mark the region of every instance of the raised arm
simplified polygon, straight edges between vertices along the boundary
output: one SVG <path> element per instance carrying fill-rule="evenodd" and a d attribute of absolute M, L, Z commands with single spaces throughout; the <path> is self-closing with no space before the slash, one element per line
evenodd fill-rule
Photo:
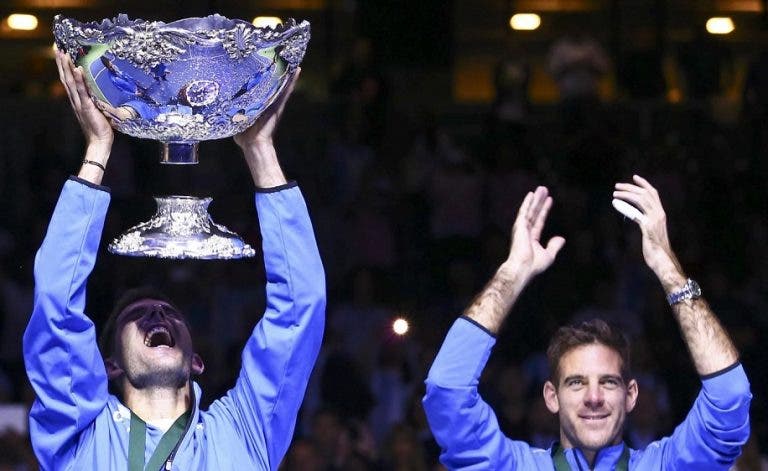
<path fill-rule="evenodd" d="M 450 330 L 431 368 L 426 381 L 427 393 L 424 399 L 424 406 L 433 434 L 443 450 L 441 461 L 451 469 L 534 469 L 527 445 L 507 439 L 501 431 L 492 408 L 480 397 L 477 389 L 480 375 L 489 357 L 497 332 L 522 291 L 532 278 L 550 266 L 565 242 L 562 237 L 553 237 L 544 247 L 539 240 L 552 202 L 545 187 L 538 187 L 535 192 L 528 193 L 519 210 L 512 232 L 512 241 L 508 258 L 500 267 L 494 276 Z"/>
<path fill-rule="evenodd" d="M 34 449 L 43 469 L 66 469 L 74 456 L 78 436 L 107 404 L 107 379 L 102 359 L 97 347 L 93 322 L 84 314 L 86 281 L 93 268 L 109 201 L 109 193 L 95 185 L 101 181 L 101 168 L 92 164 L 83 164 L 78 179 L 73 178 L 66 182 L 53 214 L 45 237 L 36 257 L 34 266 L 35 288 L 33 312 L 24 335 L 23 346 L 26 370 L 37 397 L 30 414 L 30 430 Z M 56 61 L 73 108 L 84 131 L 88 145 L 85 156 L 105 166 L 111 146 L 111 130 L 106 120 L 90 101 L 79 70 L 75 69 L 67 57 L 57 52 Z"/>
<path fill-rule="evenodd" d="M 531 279 L 549 267 L 566 241 L 558 236 L 549 240 L 545 246 L 541 245 L 540 237 L 549 211 L 553 202 L 545 187 L 539 187 L 534 191 L 527 194 L 518 212 L 512 231 L 512 240 L 508 258 L 500 267 L 492 279 L 466 310 L 465 315 L 479 324 L 493 334 L 497 333 L 520 294 Z"/>
<path fill-rule="evenodd" d="M 663 439 L 658 447 L 649 447 L 646 452 L 661 454 L 666 469 L 728 469 L 738 456 L 749 435 L 749 406 L 751 399 L 748 380 L 738 360 L 737 349 L 706 301 L 700 295 L 673 303 L 672 308 L 697 372 L 702 377 L 702 389 L 686 419 L 668 439 Z M 688 278 L 671 248 L 666 225 L 666 216 L 657 190 L 645 178 L 635 175 L 632 183 L 616 183 L 614 197 L 630 203 L 641 211 L 633 217 L 642 232 L 642 246 L 645 262 L 658 278 L 666 294 L 677 293 L 687 285 Z"/>
<path fill-rule="evenodd" d="M 295 82 L 295 76 L 283 95 L 252 128 L 234 139 L 242 149 L 257 188 L 256 197 L 267 282 L 267 307 L 262 320 L 258 323 L 246 345 L 243 355 L 242 369 L 235 388 L 220 402 L 211 408 L 226 407 L 233 413 L 240 432 L 249 443 L 267 452 L 261 458 L 269 469 L 277 469 L 291 441 L 298 411 L 321 344 L 325 319 L 325 277 L 308 212 L 301 193 L 294 183 L 286 183 L 272 143 L 272 133 Z"/>
<path fill-rule="evenodd" d="M 645 262 L 658 278 L 667 296 L 684 288 L 688 279 L 672 249 L 667 232 L 666 217 L 658 192 L 648 181 L 639 176 L 633 176 L 634 183 L 616 183 L 614 197 L 631 203 L 642 212 L 635 219 L 642 233 L 642 248 Z M 675 303 L 672 308 L 699 376 L 706 376 L 716 373 L 734 365 L 738 360 L 738 353 L 732 341 L 704 299 L 700 297 Z"/>

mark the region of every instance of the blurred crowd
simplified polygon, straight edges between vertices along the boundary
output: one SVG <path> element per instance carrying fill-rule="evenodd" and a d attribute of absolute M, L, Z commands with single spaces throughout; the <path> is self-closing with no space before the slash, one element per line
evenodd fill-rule
<path fill-rule="evenodd" d="M 282 470 L 437 470 L 439 453 L 421 408 L 424 377 L 445 333 L 506 256 L 511 223 L 524 194 L 539 184 L 548 186 L 555 200 L 549 231 L 568 240 L 555 265 L 529 288 L 501 333 L 480 387 L 484 398 L 493 405 L 506 434 L 546 448 L 558 435 L 557 421 L 544 407 L 540 389 L 548 374 L 544 352 L 549 337 L 561 323 L 599 317 L 621 324 L 633 342 L 633 368 L 642 392 L 625 437 L 632 447 L 641 447 L 671 430 L 688 410 L 700 386 L 661 290 L 642 260 L 638 231 L 610 207 L 612 184 L 640 173 L 660 189 L 674 248 L 737 343 L 753 388 L 752 437 L 737 470 L 758 470 L 768 447 L 765 350 L 758 341 L 768 333 L 768 198 L 766 194 L 768 131 L 768 55 L 757 56 L 744 85 L 740 118 L 724 124 L 712 96 L 720 93 L 717 84 L 691 85 L 684 100 L 671 104 L 663 94 L 625 81 L 626 95 L 622 100 L 602 101 L 594 83 L 613 66 L 598 44 L 575 36 L 552 48 L 550 68 L 562 95 L 557 105 L 530 104 L 527 92 L 529 77 L 526 65 L 512 57 L 500 61 L 496 77 L 496 100 L 491 105 L 438 110 L 399 103 L 386 69 L 378 64 L 369 43 L 360 40 L 332 71 L 325 100 L 314 100 L 298 89 L 279 129 L 278 150 L 287 175 L 299 182 L 310 209 L 328 278 L 327 332 L 300 415 L 294 440 Z M 106 253 L 106 243 L 130 226 L 150 217 L 155 208 L 151 195 L 186 194 L 214 197 L 209 213 L 257 247 L 260 243 L 247 170 L 230 140 L 201 143 L 201 164 L 187 168 L 160 166 L 158 144 L 119 135 L 104 183 L 112 188 L 112 201 L 99 261 L 89 284 L 87 311 L 100 326 L 119 292 L 134 285 L 155 284 L 168 293 L 188 314 L 207 368 L 200 380 L 206 405 L 226 391 L 238 373 L 240 349 L 264 308 L 263 267 L 258 261 L 171 261 L 122 258 Z M 0 411 L 27 406 L 32 399 L 21 358 L 21 336 L 31 308 L 33 258 L 64 180 L 79 167 L 83 141 L 51 64 L 40 83 L 9 83 L 0 99 L 0 258 Z M 0 412 L 0 470 L 35 470 L 24 422 Z M 395 333 L 391 323 L 400 317 L 410 323 L 407 333 Z"/>

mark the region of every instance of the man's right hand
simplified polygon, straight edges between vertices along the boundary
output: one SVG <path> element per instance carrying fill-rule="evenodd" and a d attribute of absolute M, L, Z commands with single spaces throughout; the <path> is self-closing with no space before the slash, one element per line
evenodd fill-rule
<path fill-rule="evenodd" d="M 66 91 L 73 110 L 85 137 L 87 147 L 84 156 L 84 162 L 77 176 L 94 184 L 101 184 L 103 173 L 109 158 L 114 137 L 114 133 L 109 121 L 96 105 L 88 93 L 82 69 L 75 66 L 67 54 L 57 49 L 55 53 L 55 57 L 60 79 Z"/>
<path fill-rule="evenodd" d="M 512 230 L 512 241 L 508 257 L 483 290 L 466 310 L 464 314 L 494 334 L 498 333 L 505 319 L 522 291 L 532 278 L 549 267 L 566 241 L 560 236 L 552 237 L 544 247 L 539 240 L 549 211 L 552 205 L 552 199 L 548 194 L 547 188 L 540 186 L 534 191 L 527 194 L 520 208 Z"/>
<path fill-rule="evenodd" d="M 554 261 L 557 254 L 564 245 L 565 241 L 564 237 L 556 236 L 550 239 L 544 247 L 541 243 L 540 238 L 547 216 L 552 205 L 552 199 L 549 195 L 546 187 L 540 186 L 534 191 L 527 194 L 518 212 L 512 231 L 512 240 L 507 264 L 520 273 L 524 274 L 526 282 L 549 267 Z"/>
<path fill-rule="evenodd" d="M 75 66 L 67 54 L 57 49 L 55 53 L 55 57 L 60 79 L 65 89 L 74 112 L 83 132 L 88 146 L 97 146 L 110 148 L 114 139 L 114 133 L 110 124 L 106 117 L 97 107 L 88 92 L 82 69 Z"/>

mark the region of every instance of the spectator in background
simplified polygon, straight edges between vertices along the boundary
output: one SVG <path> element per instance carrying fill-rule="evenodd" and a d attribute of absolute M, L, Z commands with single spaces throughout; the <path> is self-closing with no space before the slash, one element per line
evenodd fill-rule
<path fill-rule="evenodd" d="M 555 80 L 561 99 L 565 129 L 569 132 L 594 122 L 593 115 L 599 104 L 599 83 L 603 76 L 608 72 L 609 60 L 603 48 L 595 39 L 583 32 L 567 34 L 554 42 L 549 52 L 548 63 L 549 71 Z"/>

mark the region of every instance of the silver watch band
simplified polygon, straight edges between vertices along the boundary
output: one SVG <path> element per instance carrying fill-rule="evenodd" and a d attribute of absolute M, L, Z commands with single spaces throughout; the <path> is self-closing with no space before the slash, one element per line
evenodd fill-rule
<path fill-rule="evenodd" d="M 670 305 L 673 305 L 685 300 L 696 299 L 701 297 L 701 290 L 697 282 L 689 278 L 688 278 L 684 286 L 679 290 L 671 292 L 667 296 L 667 300 Z"/>

